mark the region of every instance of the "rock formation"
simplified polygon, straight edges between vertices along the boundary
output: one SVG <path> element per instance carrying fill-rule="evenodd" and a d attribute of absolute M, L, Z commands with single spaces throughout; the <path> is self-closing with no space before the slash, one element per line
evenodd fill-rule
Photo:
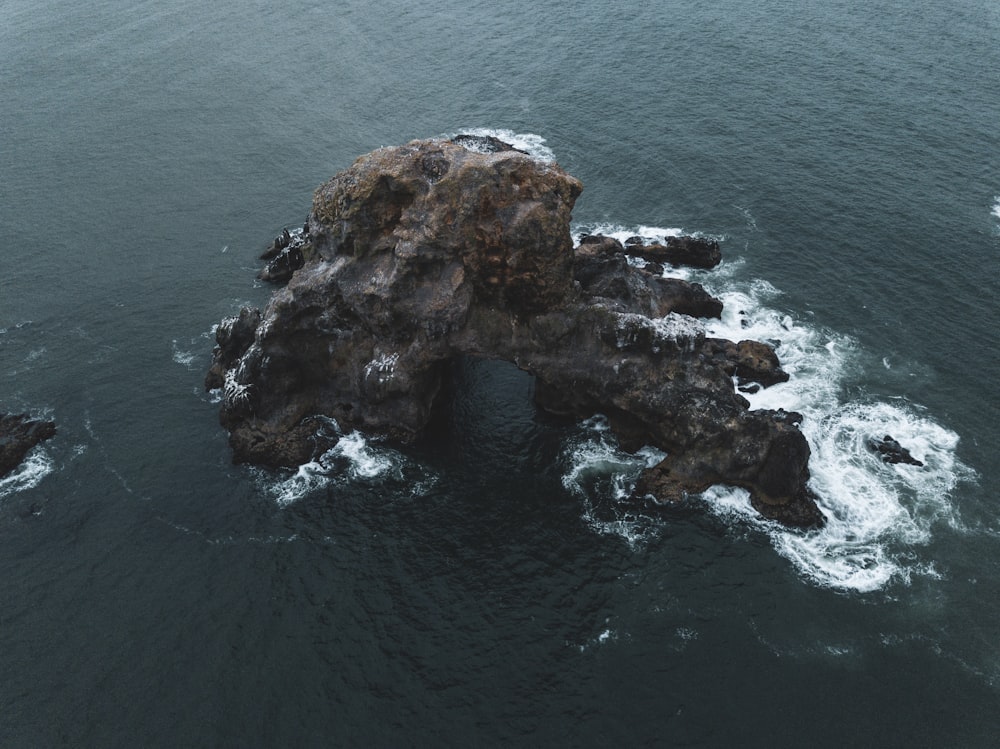
<path fill-rule="evenodd" d="M 5 476 L 21 464 L 28 452 L 38 443 L 54 436 L 57 428 L 53 422 L 33 419 L 26 414 L 0 414 L 0 478 Z"/>
<path fill-rule="evenodd" d="M 923 462 L 913 457 L 908 449 L 904 447 L 890 435 L 886 435 L 880 440 L 871 437 L 868 442 L 869 448 L 880 455 L 883 462 L 890 464 L 907 464 L 922 467 Z"/>
<path fill-rule="evenodd" d="M 769 345 L 751 341 L 733 342 L 710 338 L 698 318 L 719 317 L 723 305 L 698 284 L 665 277 L 628 263 L 626 252 L 660 263 L 717 264 L 718 245 L 688 238 L 649 248 L 596 235 L 574 247 L 569 228 L 571 211 L 583 185 L 555 164 L 541 162 L 494 139 L 464 136 L 451 140 L 419 141 L 370 153 L 317 189 L 298 249 L 303 260 L 262 311 L 246 309 L 221 324 L 206 387 L 223 389 L 222 424 L 228 429 L 235 461 L 289 467 L 308 461 L 338 438 L 330 423 L 407 444 L 418 438 L 430 418 L 450 361 L 465 355 L 507 360 L 536 377 L 536 402 L 544 410 L 579 418 L 604 413 L 626 450 L 649 444 L 664 450 L 668 457 L 641 477 L 636 491 L 670 503 L 719 483 L 747 487 L 755 507 L 767 517 L 806 528 L 824 522 L 807 487 L 809 448 L 797 426 L 800 416 L 780 411 L 751 411 L 733 380 L 764 386 L 787 379 Z"/>

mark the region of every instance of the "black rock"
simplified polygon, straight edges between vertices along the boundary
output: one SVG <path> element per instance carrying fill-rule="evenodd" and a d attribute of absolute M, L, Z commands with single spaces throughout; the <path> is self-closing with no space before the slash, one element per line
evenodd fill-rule
<path fill-rule="evenodd" d="M 745 487 L 769 515 L 797 525 L 810 525 L 821 515 L 807 491 L 809 447 L 792 414 L 753 409 L 735 389 L 733 376 L 768 384 L 783 377 L 773 350 L 765 344 L 708 340 L 701 318 L 719 317 L 723 304 L 698 284 L 656 276 L 628 264 L 625 247 L 611 237 L 587 236 L 574 248 L 570 228 L 571 212 L 583 185 L 556 164 L 541 162 L 490 138 L 460 135 L 452 140 L 414 141 L 398 148 L 379 148 L 314 191 L 306 253 L 292 255 L 301 239 L 293 237 L 267 276 L 289 278 L 260 313 L 248 310 L 218 326 L 216 354 L 205 385 L 224 389 L 220 421 L 229 432 L 234 460 L 270 466 L 298 466 L 326 448 L 330 423 L 406 445 L 421 438 L 442 398 L 448 397 L 447 372 L 458 357 L 475 356 L 512 362 L 536 378 L 536 404 L 557 414 L 577 418 L 603 413 L 626 450 L 651 444 L 669 456 L 648 472 L 642 483 L 658 501 L 668 501 L 721 484 Z M 718 244 L 691 239 L 669 243 L 707 254 L 707 265 Z"/>
<path fill-rule="evenodd" d="M 28 452 L 37 444 L 52 437 L 56 434 L 56 425 L 53 421 L 31 419 L 28 414 L 0 414 L 0 477 L 5 476 L 21 464 Z"/>
<path fill-rule="evenodd" d="M 903 447 L 899 442 L 889 435 L 885 435 L 881 440 L 874 438 L 869 439 L 868 444 L 869 448 L 878 453 L 884 462 L 891 464 L 906 464 L 918 466 L 924 466 L 923 462 L 915 458 L 910 454 L 909 450 Z"/>

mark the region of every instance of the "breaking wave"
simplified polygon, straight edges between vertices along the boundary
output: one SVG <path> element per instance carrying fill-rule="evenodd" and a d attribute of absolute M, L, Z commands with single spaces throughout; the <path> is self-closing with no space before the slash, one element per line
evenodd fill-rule
<path fill-rule="evenodd" d="M 0 479 L 0 500 L 19 492 L 33 488 L 54 470 L 54 463 L 51 457 L 42 449 L 36 447 L 15 471 Z"/>
<path fill-rule="evenodd" d="M 334 446 L 312 461 L 302 465 L 291 475 L 276 480 L 273 473 L 258 471 L 264 492 L 280 507 L 286 507 L 313 493 L 337 484 L 396 481 L 409 487 L 410 494 L 416 495 L 423 494 L 434 479 L 427 476 L 398 451 L 371 442 L 359 432 L 355 431 L 340 437 Z"/>
<path fill-rule="evenodd" d="M 583 517 L 588 526 L 597 533 L 620 536 L 633 547 L 639 546 L 659 533 L 659 521 L 643 513 L 639 505 L 627 501 L 641 472 L 646 468 L 655 466 L 666 454 L 654 448 L 648 447 L 635 454 L 622 451 L 603 416 L 596 416 L 584 421 L 566 444 L 563 451 L 564 472 L 562 482 L 565 488 L 582 500 L 584 508 Z"/>
<path fill-rule="evenodd" d="M 508 129 L 480 128 L 470 128 L 447 134 L 445 138 L 453 138 L 461 134 L 465 134 L 483 137 L 494 137 L 520 150 L 525 152 L 538 161 L 549 163 L 555 161 L 555 154 L 545 143 L 545 138 L 539 135 L 530 133 L 517 133 Z"/>
<path fill-rule="evenodd" d="M 820 586 L 860 592 L 879 590 L 893 582 L 908 583 L 914 575 L 938 576 L 933 560 L 921 557 L 919 550 L 930 542 L 935 528 L 942 524 L 960 529 L 960 520 L 950 495 L 959 483 L 976 480 L 976 474 L 955 455 L 959 437 L 918 406 L 903 399 L 847 398 L 845 383 L 862 369 L 863 353 L 855 340 L 778 310 L 774 303 L 781 292 L 765 280 L 738 281 L 735 272 L 743 265 L 739 261 L 697 278 L 725 303 L 721 320 L 702 320 L 708 336 L 766 341 L 772 344 L 791 380 L 746 395 L 753 409 L 782 409 L 803 413 L 801 428 L 811 447 L 811 486 L 829 523 L 821 530 L 802 533 L 762 519 L 751 507 L 747 491 L 718 485 L 699 497 L 710 512 L 750 525 L 767 534 L 777 552 L 790 561 L 803 577 Z M 564 484 L 584 499 L 584 519 L 599 533 L 615 533 L 633 545 L 654 534 L 657 521 L 623 503 L 641 470 L 650 463 L 650 455 L 622 453 L 608 436 L 592 423 L 581 438 L 568 444 Z M 923 466 L 885 464 L 868 443 L 887 434 L 900 441 Z M 636 229 L 601 224 L 576 233 L 605 233 L 622 241 L 631 235 L 655 241 L 681 230 L 644 227 Z"/>

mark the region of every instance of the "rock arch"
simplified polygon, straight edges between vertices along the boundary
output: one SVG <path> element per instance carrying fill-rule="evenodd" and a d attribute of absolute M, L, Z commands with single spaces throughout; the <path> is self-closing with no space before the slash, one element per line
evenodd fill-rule
<path fill-rule="evenodd" d="M 205 386 L 225 389 L 220 421 L 229 431 L 235 460 L 274 466 L 302 464 L 323 448 L 323 419 L 403 443 L 414 441 L 429 420 L 446 365 L 457 356 L 470 355 L 506 360 L 537 377 L 540 405 L 552 412 L 582 417 L 604 412 L 624 445 L 652 444 L 669 456 L 640 479 L 640 490 L 670 502 L 719 482 L 746 487 L 761 513 L 790 524 L 812 526 L 823 520 L 807 488 L 809 448 L 792 413 L 752 410 L 734 387 L 734 375 L 766 385 L 785 377 L 769 346 L 756 342 L 731 342 L 707 337 L 698 318 L 718 316 L 723 306 L 698 284 L 662 277 L 627 263 L 625 246 L 608 237 L 587 237 L 575 248 L 569 230 L 572 209 L 583 185 L 555 164 L 540 161 L 494 140 L 423 140 L 371 152 L 316 190 L 301 251 L 305 262 L 260 312 L 248 309 L 219 325 L 214 359 Z M 681 250 L 708 265 L 718 262 L 718 245 L 688 239 L 681 245 L 667 241 L 660 256 L 673 263 Z M 629 253 L 655 259 L 659 249 L 629 244 Z"/>

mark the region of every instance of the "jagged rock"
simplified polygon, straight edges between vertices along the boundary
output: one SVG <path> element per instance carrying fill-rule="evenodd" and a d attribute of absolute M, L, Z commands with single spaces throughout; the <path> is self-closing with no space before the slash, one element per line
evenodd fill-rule
<path fill-rule="evenodd" d="M 571 210 L 583 186 L 555 164 L 538 161 L 520 151 L 479 138 L 420 141 L 372 152 L 316 190 L 308 223 L 309 255 L 260 313 L 247 309 L 219 326 L 214 361 L 205 385 L 223 389 L 222 423 L 229 431 L 235 460 L 274 466 L 300 465 L 333 443 L 337 431 L 354 429 L 406 444 L 418 438 L 428 423 L 451 361 L 465 355 L 507 360 L 536 377 L 536 401 L 541 408 L 578 418 L 603 412 L 625 447 L 657 446 L 669 456 L 642 480 L 663 501 L 721 482 L 748 488 L 759 506 L 810 505 L 816 524 L 822 519 L 807 489 L 809 447 L 794 421 L 782 412 L 752 411 L 734 388 L 733 375 L 744 360 L 746 371 L 766 379 L 747 362 L 764 356 L 753 346 L 732 361 L 707 337 L 700 317 L 718 317 L 723 305 L 697 284 L 655 276 L 627 264 L 622 244 L 603 236 L 587 237 L 574 249 L 569 229 Z"/>
<path fill-rule="evenodd" d="M 638 271 L 628 265 L 625 249 L 616 239 L 600 235 L 590 235 L 574 251 L 574 278 L 588 296 L 608 300 L 615 308 L 656 318 L 663 317 L 672 312 L 697 317 L 720 318 L 723 307 L 722 302 L 708 294 L 701 285 L 671 278 L 664 278 L 654 273 Z"/>
<path fill-rule="evenodd" d="M 56 425 L 52 421 L 32 419 L 28 414 L 0 414 L 0 478 L 11 472 L 22 462 L 29 451 L 37 444 L 56 435 Z"/>
<path fill-rule="evenodd" d="M 292 241 L 292 235 L 286 227 L 281 235 L 277 236 L 270 247 L 261 255 L 261 259 L 266 260 L 271 260 L 278 256 L 282 251 L 288 248 Z"/>
<path fill-rule="evenodd" d="M 270 248 L 260 257 L 268 262 L 258 275 L 258 279 L 275 283 L 286 283 L 296 271 L 304 265 L 308 257 L 314 255 L 308 221 L 301 231 L 290 232 L 287 228 L 274 241 Z"/>
<path fill-rule="evenodd" d="M 634 236 L 626 245 L 626 250 L 630 255 L 661 264 L 667 263 L 676 266 L 687 266 L 708 269 L 713 268 L 721 262 L 721 249 L 717 241 L 687 236 L 678 237 L 670 236 L 665 239 L 665 244 L 644 244 L 640 238 Z"/>
<path fill-rule="evenodd" d="M 754 384 L 765 387 L 788 381 L 790 375 L 782 369 L 773 347 L 768 343 L 750 340 L 743 340 L 738 343 L 723 339 L 712 339 L 711 344 L 712 358 L 732 376 L 736 376 L 739 386 Z M 757 392 L 752 387 L 745 392 Z"/>
<path fill-rule="evenodd" d="M 889 435 L 885 435 L 880 441 L 874 438 L 869 439 L 868 444 L 871 449 L 879 454 L 885 463 L 894 464 L 906 464 L 918 466 L 924 466 L 923 462 L 913 457 L 908 449 L 902 446 L 899 442 Z"/>
<path fill-rule="evenodd" d="M 304 265 L 305 261 L 301 246 L 292 246 L 284 248 L 268 262 L 258 275 L 259 280 L 281 283 L 287 282 L 291 277 L 293 273 Z"/>
<path fill-rule="evenodd" d="M 488 135 L 458 134 L 450 142 L 460 145 L 470 151 L 481 153 L 498 153 L 508 151 L 515 151 L 519 153 L 527 153 L 493 136 Z"/>
<path fill-rule="evenodd" d="M 216 328 L 216 346 L 213 353 L 213 360 L 205 381 L 206 390 L 218 389 L 224 386 L 226 372 L 231 370 L 238 360 L 254 341 L 254 337 L 261 320 L 260 310 L 247 308 L 242 308 L 237 316 L 224 319 Z"/>

